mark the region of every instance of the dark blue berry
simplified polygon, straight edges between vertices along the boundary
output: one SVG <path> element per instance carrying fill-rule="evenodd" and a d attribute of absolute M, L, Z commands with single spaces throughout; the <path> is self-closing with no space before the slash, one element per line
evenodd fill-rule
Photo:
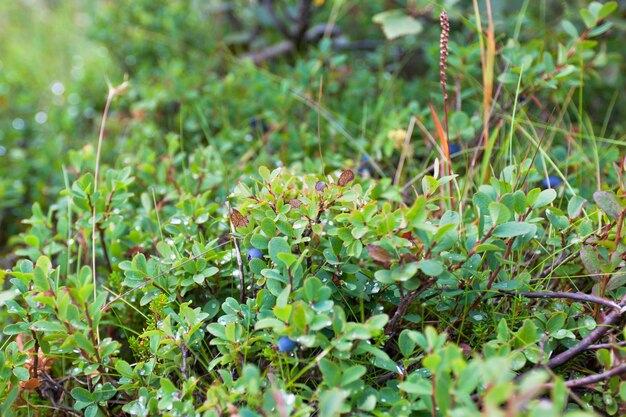
<path fill-rule="evenodd" d="M 261 259 L 263 258 L 263 254 L 262 251 L 256 248 L 252 248 L 248 251 L 247 258 L 248 262 L 249 262 L 253 259 Z"/>
<path fill-rule="evenodd" d="M 278 340 L 277 345 L 279 351 L 282 352 L 290 352 L 294 350 L 297 346 L 297 343 L 286 336 L 283 336 Z"/>
<path fill-rule="evenodd" d="M 359 176 L 367 178 L 371 177 L 373 173 L 371 167 L 367 166 L 360 166 L 357 171 L 359 175 Z"/>
<path fill-rule="evenodd" d="M 327 186 L 325 182 L 323 181 L 317 181 L 315 185 L 315 190 L 319 192 L 323 191 L 326 186 Z"/>
<path fill-rule="evenodd" d="M 449 154 L 452 155 L 459 153 L 461 150 L 461 146 L 457 143 L 449 143 Z"/>
<path fill-rule="evenodd" d="M 373 170 L 370 163 L 371 161 L 369 157 L 365 156 L 363 157 L 362 157 L 360 161 L 360 165 L 357 170 L 357 173 L 362 177 L 367 179 L 373 176 Z"/>
<path fill-rule="evenodd" d="M 249 125 L 252 130 L 256 131 L 260 131 L 264 134 L 268 132 L 269 131 L 269 127 L 265 121 L 265 120 L 254 117 L 254 118 L 250 119 Z"/>
<path fill-rule="evenodd" d="M 562 184 L 562 179 L 556 176 L 551 175 L 541 181 L 541 185 L 543 189 L 551 188 L 555 188 Z"/>

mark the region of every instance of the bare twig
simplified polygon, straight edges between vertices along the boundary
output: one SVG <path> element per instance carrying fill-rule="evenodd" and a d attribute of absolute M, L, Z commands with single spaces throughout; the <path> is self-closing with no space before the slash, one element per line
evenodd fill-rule
<path fill-rule="evenodd" d="M 520 292 L 500 290 L 501 295 L 521 296 L 528 298 L 544 299 L 559 298 L 571 299 L 579 301 L 588 302 L 606 306 L 614 309 L 621 310 L 622 307 L 618 304 L 610 300 L 603 298 L 578 292 L 573 293 L 571 292 Z"/>
<path fill-rule="evenodd" d="M 603 322 L 601 323 L 577 344 L 558 355 L 554 357 L 548 362 L 547 367 L 554 368 L 560 366 L 589 348 L 592 344 L 601 338 L 612 329 L 612 325 L 616 323 L 623 315 L 625 311 L 623 307 L 626 303 L 626 295 L 619 304 L 622 308 L 619 310 L 615 310 L 608 314 Z"/>
<path fill-rule="evenodd" d="M 592 350 L 607 349 L 622 347 L 626 346 L 626 341 L 622 341 L 620 342 L 604 343 L 598 344 L 594 344 L 589 346 L 588 349 Z"/>
<path fill-rule="evenodd" d="M 263 0 L 262 4 L 266 9 L 276 27 L 281 33 L 285 38 L 290 39 L 294 36 L 293 35 L 282 19 L 278 17 L 276 9 L 274 5 L 274 0 Z"/>
<path fill-rule="evenodd" d="M 598 374 L 589 375 L 589 376 L 567 381 L 565 383 L 566 386 L 570 388 L 580 387 L 607 380 L 614 376 L 619 375 L 626 373 L 626 362 L 613 368 L 608 371 Z M 553 384 L 549 384 L 550 386 Z"/>
<path fill-rule="evenodd" d="M 303 41 L 305 40 L 305 36 L 311 22 L 312 12 L 312 0 L 301 0 L 298 8 L 296 26 L 295 31 L 293 35 L 293 39 L 298 49 L 302 48 Z"/>
<path fill-rule="evenodd" d="M 396 333 L 397 327 L 399 324 L 411 303 L 423 292 L 428 288 L 429 288 L 432 282 L 431 280 L 425 280 L 418 288 L 406 294 L 402 297 L 396 310 L 394 314 L 387 324 L 385 330 L 385 334 L 392 335 Z"/>
<path fill-rule="evenodd" d="M 242 55 L 242 59 L 248 59 L 252 60 L 254 64 L 259 65 L 265 62 L 284 55 L 294 52 L 296 48 L 294 41 L 288 38 L 258 51 L 253 51 Z M 320 24 L 312 27 L 306 33 L 305 38 L 307 42 L 315 42 L 319 41 L 324 33 L 329 27 L 327 24 Z M 333 44 L 333 47 L 340 50 L 345 49 L 369 47 L 370 49 L 374 46 L 379 46 L 378 41 L 369 41 L 342 43 L 337 39 L 337 45 Z M 336 37 L 341 36 L 341 31 L 337 28 L 331 28 L 331 36 Z"/>

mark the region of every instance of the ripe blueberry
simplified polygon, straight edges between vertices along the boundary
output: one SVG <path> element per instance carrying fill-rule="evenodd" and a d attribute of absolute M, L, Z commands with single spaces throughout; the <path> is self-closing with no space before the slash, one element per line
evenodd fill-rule
<path fill-rule="evenodd" d="M 292 340 L 288 337 L 287 336 L 283 336 L 278 340 L 277 345 L 279 351 L 282 352 L 289 352 L 293 351 L 296 347 L 297 346 L 296 342 Z"/>
<path fill-rule="evenodd" d="M 317 181 L 315 185 L 315 190 L 319 192 L 323 191 L 326 186 L 327 186 L 325 182 L 323 181 Z"/>
<path fill-rule="evenodd" d="M 545 178 L 541 181 L 541 185 L 543 189 L 551 188 L 555 188 L 562 184 L 562 179 L 556 176 L 551 175 Z"/>
<path fill-rule="evenodd" d="M 249 262 L 253 259 L 261 259 L 263 258 L 263 254 L 259 249 L 255 248 L 251 248 L 248 252 L 247 257 L 248 262 Z"/>
<path fill-rule="evenodd" d="M 372 177 L 373 173 L 372 166 L 371 168 L 370 162 L 370 158 L 366 157 L 362 157 L 360 161 L 360 165 L 357 171 L 359 175 L 360 176 L 366 179 Z"/>
<path fill-rule="evenodd" d="M 449 143 L 449 154 L 452 155 L 459 153 L 461 150 L 461 146 L 457 143 Z"/>
<path fill-rule="evenodd" d="M 268 132 L 269 131 L 269 127 L 265 121 L 265 120 L 254 117 L 254 118 L 250 119 L 249 124 L 250 128 L 255 131 L 259 131 L 263 133 L 264 134 Z"/>
<path fill-rule="evenodd" d="M 372 169 L 368 166 L 360 166 L 357 171 L 359 175 L 360 176 L 367 179 L 368 178 L 372 177 Z"/>

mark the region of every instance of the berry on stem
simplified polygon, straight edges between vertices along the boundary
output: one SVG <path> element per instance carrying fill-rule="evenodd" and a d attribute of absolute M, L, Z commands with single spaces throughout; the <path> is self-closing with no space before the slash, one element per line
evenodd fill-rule
<path fill-rule="evenodd" d="M 278 350 L 281 352 L 290 352 L 294 350 L 297 346 L 297 343 L 286 336 L 282 336 L 278 341 L 277 344 Z"/>
<path fill-rule="evenodd" d="M 262 259 L 263 257 L 263 252 L 256 248 L 252 248 L 248 251 L 247 258 L 247 259 L 249 263 L 252 259 Z"/>

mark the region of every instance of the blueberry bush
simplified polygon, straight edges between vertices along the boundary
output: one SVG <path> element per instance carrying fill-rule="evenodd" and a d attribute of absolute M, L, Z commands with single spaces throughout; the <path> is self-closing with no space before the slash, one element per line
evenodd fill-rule
<path fill-rule="evenodd" d="M 0 80 L 0 104 L 11 112 L 0 116 L 0 149 L 8 149 L 9 164 L 0 164 L 1 287 L 0 296 L 0 416 L 343 416 L 585 416 L 626 414 L 626 237 L 626 147 L 624 121 L 624 6 L 612 1 L 602 3 L 410 1 L 404 2 L 311 1 L 203 2 L 138 0 L 127 5 L 74 0 L 63 5 L 43 0 L 39 5 L 51 27 L 87 19 L 92 23 L 65 46 L 82 58 L 100 44 L 102 65 L 84 66 L 79 78 L 65 82 L 74 95 L 51 101 L 58 116 L 25 125 L 36 92 L 30 91 L 13 42 L 0 41 L 0 49 L 15 61 L 1 60 L 11 71 Z M 111 66 L 109 92 L 93 93 L 96 72 Z M 0 6 L 0 11 L 25 18 L 38 5 Z M 44 147 L 19 145 L 35 136 Z"/>

